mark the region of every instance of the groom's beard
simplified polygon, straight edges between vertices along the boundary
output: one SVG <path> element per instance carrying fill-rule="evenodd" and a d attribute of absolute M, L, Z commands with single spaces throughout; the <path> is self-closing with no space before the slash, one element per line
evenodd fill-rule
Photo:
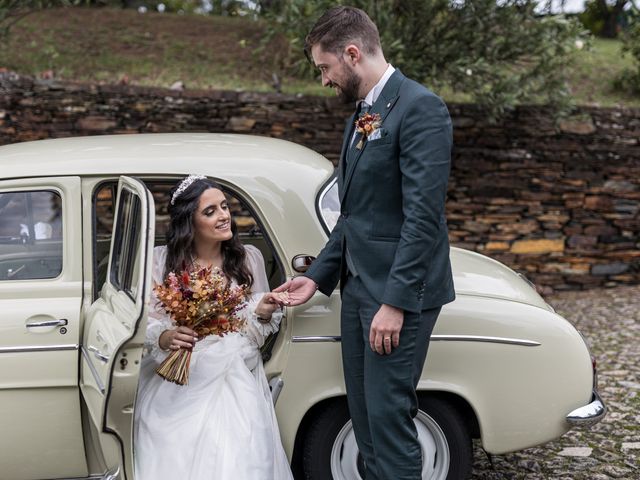
<path fill-rule="evenodd" d="M 359 94 L 361 79 L 354 71 L 347 67 L 344 68 L 345 76 L 340 85 L 334 83 L 334 88 L 339 88 L 338 97 L 344 104 L 354 103 L 359 100 Z"/>

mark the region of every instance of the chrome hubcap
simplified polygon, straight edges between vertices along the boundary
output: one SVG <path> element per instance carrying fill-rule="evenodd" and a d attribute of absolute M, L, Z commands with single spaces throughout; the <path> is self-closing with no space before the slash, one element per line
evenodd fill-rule
<path fill-rule="evenodd" d="M 422 480 L 445 480 L 447 475 L 450 461 L 450 454 L 445 435 L 437 423 L 428 415 L 421 410 L 413 421 L 415 422 L 422 451 L 423 459 Z M 336 436 L 331 453 L 331 471 L 334 480 L 362 480 L 358 468 L 358 457 L 359 453 L 354 434 L 351 420 L 349 420 Z"/>

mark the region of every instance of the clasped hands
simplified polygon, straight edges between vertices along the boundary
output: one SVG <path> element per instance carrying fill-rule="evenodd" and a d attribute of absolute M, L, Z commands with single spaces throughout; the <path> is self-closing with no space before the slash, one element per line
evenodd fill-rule
<path fill-rule="evenodd" d="M 403 310 L 387 304 L 383 304 L 374 316 L 372 320 L 369 335 L 370 348 L 379 354 L 391 354 L 394 348 L 398 347 L 400 343 L 400 334 L 402 327 L 404 318 L 404 314 Z M 294 306 L 302 304 L 308 301 L 314 294 L 319 286 L 310 278 L 303 276 L 297 276 L 273 290 L 278 293 L 288 293 L 288 301 L 281 304 Z"/>
<path fill-rule="evenodd" d="M 163 331 L 158 340 L 158 344 L 162 350 L 177 350 L 181 348 L 193 348 L 196 342 L 200 339 L 195 331 L 185 326 L 180 326 L 176 328 Z M 287 292 L 275 292 L 269 292 L 264 294 L 255 309 L 255 313 L 259 321 L 265 323 L 269 322 L 273 313 L 282 305 L 287 305 L 289 296 Z"/>

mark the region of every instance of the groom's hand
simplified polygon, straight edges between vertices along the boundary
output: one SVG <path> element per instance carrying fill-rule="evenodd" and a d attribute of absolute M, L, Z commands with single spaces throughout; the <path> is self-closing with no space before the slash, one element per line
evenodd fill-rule
<path fill-rule="evenodd" d="M 288 292 L 288 301 L 282 303 L 285 305 L 295 306 L 307 302 L 314 294 L 318 288 L 317 284 L 310 278 L 303 276 L 299 276 L 289 280 L 272 291 L 279 293 Z"/>
<path fill-rule="evenodd" d="M 400 332 L 403 324 L 404 316 L 403 310 L 389 305 L 383 304 L 373 318 L 371 325 L 369 338 L 371 349 L 379 354 L 390 354 L 393 348 L 398 348 L 400 341 Z"/>

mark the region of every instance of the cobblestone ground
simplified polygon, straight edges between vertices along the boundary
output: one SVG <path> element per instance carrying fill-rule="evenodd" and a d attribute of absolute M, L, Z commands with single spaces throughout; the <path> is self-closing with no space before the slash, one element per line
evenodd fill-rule
<path fill-rule="evenodd" d="M 572 480 L 640 479 L 640 286 L 577 292 L 563 292 L 548 297 L 547 301 L 562 315 L 575 325 L 587 339 L 598 362 L 599 380 L 599 390 L 610 411 L 603 421 L 587 430 L 572 430 L 555 442 L 520 452 L 493 457 L 493 468 L 479 444 L 475 444 L 473 479 L 521 479 L 534 480 L 549 479 Z"/>

